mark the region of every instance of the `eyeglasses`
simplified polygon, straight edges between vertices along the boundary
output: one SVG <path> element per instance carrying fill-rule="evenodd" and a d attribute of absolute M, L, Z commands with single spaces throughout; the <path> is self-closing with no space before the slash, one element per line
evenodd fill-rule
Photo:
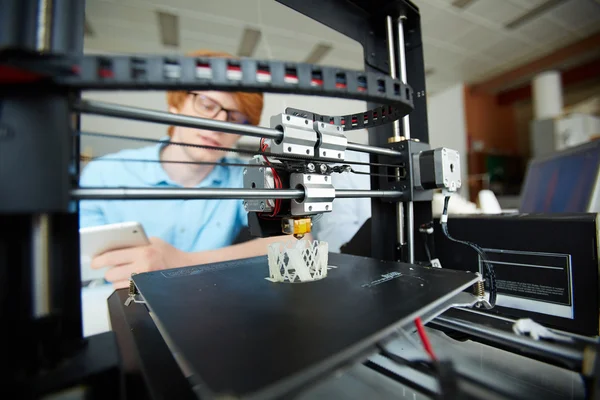
<path fill-rule="evenodd" d="M 193 107 L 199 116 L 207 118 L 215 118 L 221 111 L 225 111 L 227 117 L 227 121 L 232 123 L 245 124 L 249 123 L 247 116 L 237 110 L 230 110 L 223 107 L 220 103 L 203 94 L 192 92 L 187 93 L 193 96 Z"/>

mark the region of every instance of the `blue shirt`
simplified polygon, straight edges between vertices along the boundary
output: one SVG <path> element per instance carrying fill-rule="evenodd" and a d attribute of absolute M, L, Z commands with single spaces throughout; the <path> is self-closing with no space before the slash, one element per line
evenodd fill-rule
<path fill-rule="evenodd" d="M 140 222 L 149 237 L 158 237 L 185 252 L 207 250 L 219 248 L 232 244 L 243 226 L 247 226 L 247 214 L 240 200 L 88 200 L 80 202 L 80 228 L 130 221 Z M 90 162 L 83 171 L 80 180 L 80 187 L 144 187 L 169 188 L 182 187 L 170 179 L 159 162 L 126 162 L 115 160 L 120 158 L 158 160 L 160 151 L 165 144 L 131 150 L 124 150 L 117 153 L 105 156 L 100 160 Z M 243 188 L 243 167 L 234 167 L 216 166 L 197 187 L 226 188 Z M 241 161 L 224 158 L 222 162 L 239 162 Z"/>

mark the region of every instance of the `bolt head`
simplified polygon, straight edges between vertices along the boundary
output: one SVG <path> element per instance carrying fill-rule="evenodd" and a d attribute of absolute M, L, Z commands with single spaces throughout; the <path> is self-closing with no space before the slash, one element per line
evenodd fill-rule
<path fill-rule="evenodd" d="M 260 204 L 260 209 L 263 210 L 265 209 L 265 204 L 266 203 L 262 202 Z"/>
<path fill-rule="evenodd" d="M 320 168 L 321 173 L 326 173 L 328 169 L 326 164 L 322 164 L 321 163 Z"/>

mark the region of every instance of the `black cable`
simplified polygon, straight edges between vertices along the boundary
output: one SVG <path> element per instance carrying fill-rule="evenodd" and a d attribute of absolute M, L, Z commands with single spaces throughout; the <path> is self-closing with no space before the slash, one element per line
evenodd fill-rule
<path fill-rule="evenodd" d="M 261 164 L 234 163 L 220 162 L 196 161 L 159 160 L 153 159 L 143 159 L 121 158 L 94 157 L 88 161 L 112 162 L 137 162 L 154 163 L 181 164 L 204 165 L 224 166 L 229 167 L 239 167 L 262 168 L 265 166 Z M 276 165 L 274 168 L 285 170 L 285 167 L 281 165 Z"/>
<path fill-rule="evenodd" d="M 446 195 L 444 201 L 444 207 L 440 221 L 444 235 L 450 240 L 454 242 L 469 246 L 476 251 L 484 264 L 486 268 L 487 277 L 489 282 L 489 302 L 492 307 L 494 307 L 496 303 L 497 291 L 495 272 L 491 263 L 487 257 L 485 252 L 481 247 L 474 243 L 453 238 L 449 233 L 447 224 L 448 214 L 448 207 L 450 196 Z"/>
<path fill-rule="evenodd" d="M 425 232 L 421 232 L 424 246 L 425 251 L 428 258 L 428 260 L 430 263 L 432 262 L 432 258 L 430 250 L 428 243 L 428 234 Z"/>
<path fill-rule="evenodd" d="M 352 170 L 348 171 L 354 174 L 363 175 L 376 176 L 392 178 L 396 178 L 396 175 L 382 174 L 366 172 L 362 172 L 351 169 Z"/>
<path fill-rule="evenodd" d="M 193 143 L 177 142 L 146 138 L 123 135 L 118 135 L 90 132 L 79 132 L 74 134 L 77 136 L 85 136 L 105 138 L 110 139 L 131 140 L 156 144 L 173 145 L 188 147 L 222 151 L 240 153 L 238 154 L 256 155 L 258 152 L 251 150 L 246 150 L 234 148 L 220 147 L 216 146 L 192 144 Z"/>
<path fill-rule="evenodd" d="M 434 252 L 434 248 L 430 244 L 430 239 L 433 235 L 433 222 L 427 222 L 429 223 L 422 224 L 419 228 L 422 237 L 424 248 L 430 264 L 431 266 L 433 259 L 436 259 Z"/>

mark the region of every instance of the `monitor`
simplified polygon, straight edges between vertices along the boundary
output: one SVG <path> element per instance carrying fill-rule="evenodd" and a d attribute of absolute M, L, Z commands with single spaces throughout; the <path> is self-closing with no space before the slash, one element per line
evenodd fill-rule
<path fill-rule="evenodd" d="M 532 160 L 529 165 L 521 196 L 521 203 L 519 211 L 523 213 L 558 213 L 581 212 L 600 212 L 600 139 L 547 156 Z"/>

